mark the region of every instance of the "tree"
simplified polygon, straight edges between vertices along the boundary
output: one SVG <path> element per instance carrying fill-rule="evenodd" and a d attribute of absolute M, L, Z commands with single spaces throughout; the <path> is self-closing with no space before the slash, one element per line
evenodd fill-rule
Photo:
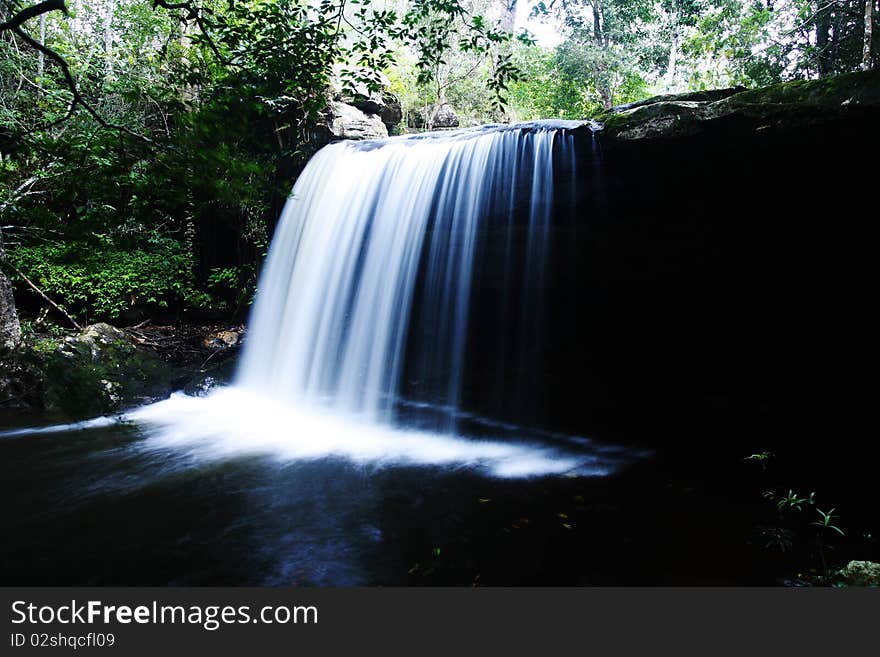
<path fill-rule="evenodd" d="M 870 70 L 873 65 L 873 58 L 872 54 L 873 48 L 873 19 L 875 0 L 865 0 L 864 28 L 863 45 L 862 66 L 863 70 Z"/>
<path fill-rule="evenodd" d="M 607 109 L 629 97 L 628 89 L 646 86 L 640 67 L 645 59 L 644 43 L 647 35 L 647 27 L 655 18 L 654 3 L 649 0 L 574 0 L 558 4 L 539 2 L 532 13 L 537 15 L 554 13 L 562 19 L 567 31 L 567 38 L 558 50 L 561 66 L 572 79 L 582 80 L 589 95 L 597 96 L 603 107 Z"/>

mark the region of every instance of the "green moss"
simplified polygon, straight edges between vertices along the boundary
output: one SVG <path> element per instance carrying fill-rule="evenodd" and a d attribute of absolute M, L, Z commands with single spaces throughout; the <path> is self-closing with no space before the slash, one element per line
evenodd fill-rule
<path fill-rule="evenodd" d="M 856 72 L 814 80 L 799 80 L 743 92 L 721 102 L 736 106 L 763 104 L 814 106 L 827 107 L 837 107 L 847 101 L 857 104 L 869 103 L 874 104 L 880 103 L 880 70 Z"/>
<path fill-rule="evenodd" d="M 633 139 L 648 137 L 675 137 L 698 133 L 703 123 L 735 114 L 743 117 L 756 126 L 776 125 L 780 126 L 819 122 L 830 117 L 840 116 L 841 112 L 860 107 L 880 107 L 880 71 L 858 72 L 816 80 L 793 81 L 759 89 L 736 92 L 713 102 L 700 102 L 698 98 L 689 98 L 685 95 L 657 97 L 620 111 L 604 112 L 594 118 L 604 124 L 606 136 Z"/>

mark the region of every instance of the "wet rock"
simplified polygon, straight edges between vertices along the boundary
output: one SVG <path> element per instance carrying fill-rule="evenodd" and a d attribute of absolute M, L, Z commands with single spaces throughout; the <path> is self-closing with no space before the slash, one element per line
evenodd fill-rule
<path fill-rule="evenodd" d="M 403 115 L 401 103 L 397 97 L 391 93 L 385 92 L 383 97 L 385 102 L 385 106 L 383 110 L 379 112 L 379 116 L 387 128 L 390 134 L 398 134 L 400 130 L 400 125 Z"/>
<path fill-rule="evenodd" d="M 191 376 L 182 387 L 184 393 L 192 396 L 203 397 L 208 395 L 218 387 L 228 384 L 233 379 L 236 365 L 234 360 L 226 360 L 218 363 L 210 362 L 205 365 L 202 369 Z"/>
<path fill-rule="evenodd" d="M 42 408 L 42 376 L 38 368 L 31 363 L 18 357 L 16 351 L 4 350 L 0 346 L 0 409 L 21 409 Z"/>
<path fill-rule="evenodd" d="M 737 87 L 691 92 L 676 94 L 668 94 L 655 96 L 648 99 L 620 105 L 614 107 L 611 112 L 618 113 L 661 102 L 713 102 L 725 99 L 735 94 L 748 90 L 744 87 L 738 86 Z"/>
<path fill-rule="evenodd" d="M 61 356 L 68 359 L 75 359 L 79 357 L 84 357 L 95 363 L 100 362 L 102 358 L 106 356 L 111 348 L 120 353 L 128 353 L 135 349 L 135 345 L 130 340 L 125 332 L 106 323 L 98 323 L 87 327 L 77 335 L 64 338 L 57 352 Z"/>
<path fill-rule="evenodd" d="M 350 75 L 344 76 L 341 67 L 336 66 L 330 82 L 330 90 L 333 100 L 355 107 L 367 114 L 381 114 L 387 107 L 385 92 L 390 85 L 390 80 L 383 73 L 364 70 L 360 72 L 355 71 Z M 364 80 L 352 79 L 360 75 Z M 368 79 L 372 84 L 368 83 Z"/>

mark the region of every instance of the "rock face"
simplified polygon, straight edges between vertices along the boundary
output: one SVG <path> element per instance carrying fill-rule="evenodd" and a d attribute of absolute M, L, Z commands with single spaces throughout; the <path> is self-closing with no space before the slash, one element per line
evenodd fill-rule
<path fill-rule="evenodd" d="M 572 208 L 560 208 L 555 217 L 547 275 L 546 317 L 553 318 L 545 335 L 547 416 L 566 426 L 588 428 L 582 417 L 641 437 L 646 426 L 656 429 L 655 445 L 686 444 L 695 449 L 729 449 L 748 434 L 757 442 L 792 453 L 835 435 L 835 447 L 822 452 L 829 462 L 816 477 L 872 477 L 880 448 L 858 428 L 871 423 L 876 401 L 876 315 L 877 173 L 871 159 L 880 151 L 880 71 L 733 93 L 718 100 L 662 100 L 604 116 L 605 130 L 576 129 L 577 167 L 574 180 L 559 180 L 555 193 L 561 202 L 570 194 Z"/>
<path fill-rule="evenodd" d="M 741 133 L 772 129 L 792 129 L 820 124 L 835 119 L 863 113 L 880 108 L 880 71 L 871 71 L 815 80 L 791 82 L 755 90 L 736 88 L 686 94 L 662 96 L 615 108 L 597 118 L 604 126 L 604 138 L 618 140 L 668 139 L 691 136 L 715 130 L 733 130 Z"/>
<path fill-rule="evenodd" d="M 460 123 L 457 115 L 453 108 L 447 104 L 442 104 L 438 106 L 432 104 L 418 109 L 411 117 L 411 127 L 418 128 L 425 128 L 429 123 L 432 129 L 458 127 Z"/>

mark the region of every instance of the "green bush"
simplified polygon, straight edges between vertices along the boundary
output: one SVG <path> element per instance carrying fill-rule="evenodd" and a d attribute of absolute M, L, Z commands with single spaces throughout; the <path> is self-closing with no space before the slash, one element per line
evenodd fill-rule
<path fill-rule="evenodd" d="M 195 289 L 191 258 L 181 244 L 170 238 L 154 238 L 146 247 L 124 250 L 99 240 L 87 242 L 50 243 L 31 246 L 21 246 L 7 253 L 9 260 L 51 298 L 62 303 L 66 310 L 89 321 L 113 320 L 126 310 L 135 307 L 151 306 L 160 308 L 179 307 L 186 305 L 204 305 L 211 302 L 211 298 Z M 26 288 L 24 282 L 17 279 L 16 284 L 22 293 Z"/>

